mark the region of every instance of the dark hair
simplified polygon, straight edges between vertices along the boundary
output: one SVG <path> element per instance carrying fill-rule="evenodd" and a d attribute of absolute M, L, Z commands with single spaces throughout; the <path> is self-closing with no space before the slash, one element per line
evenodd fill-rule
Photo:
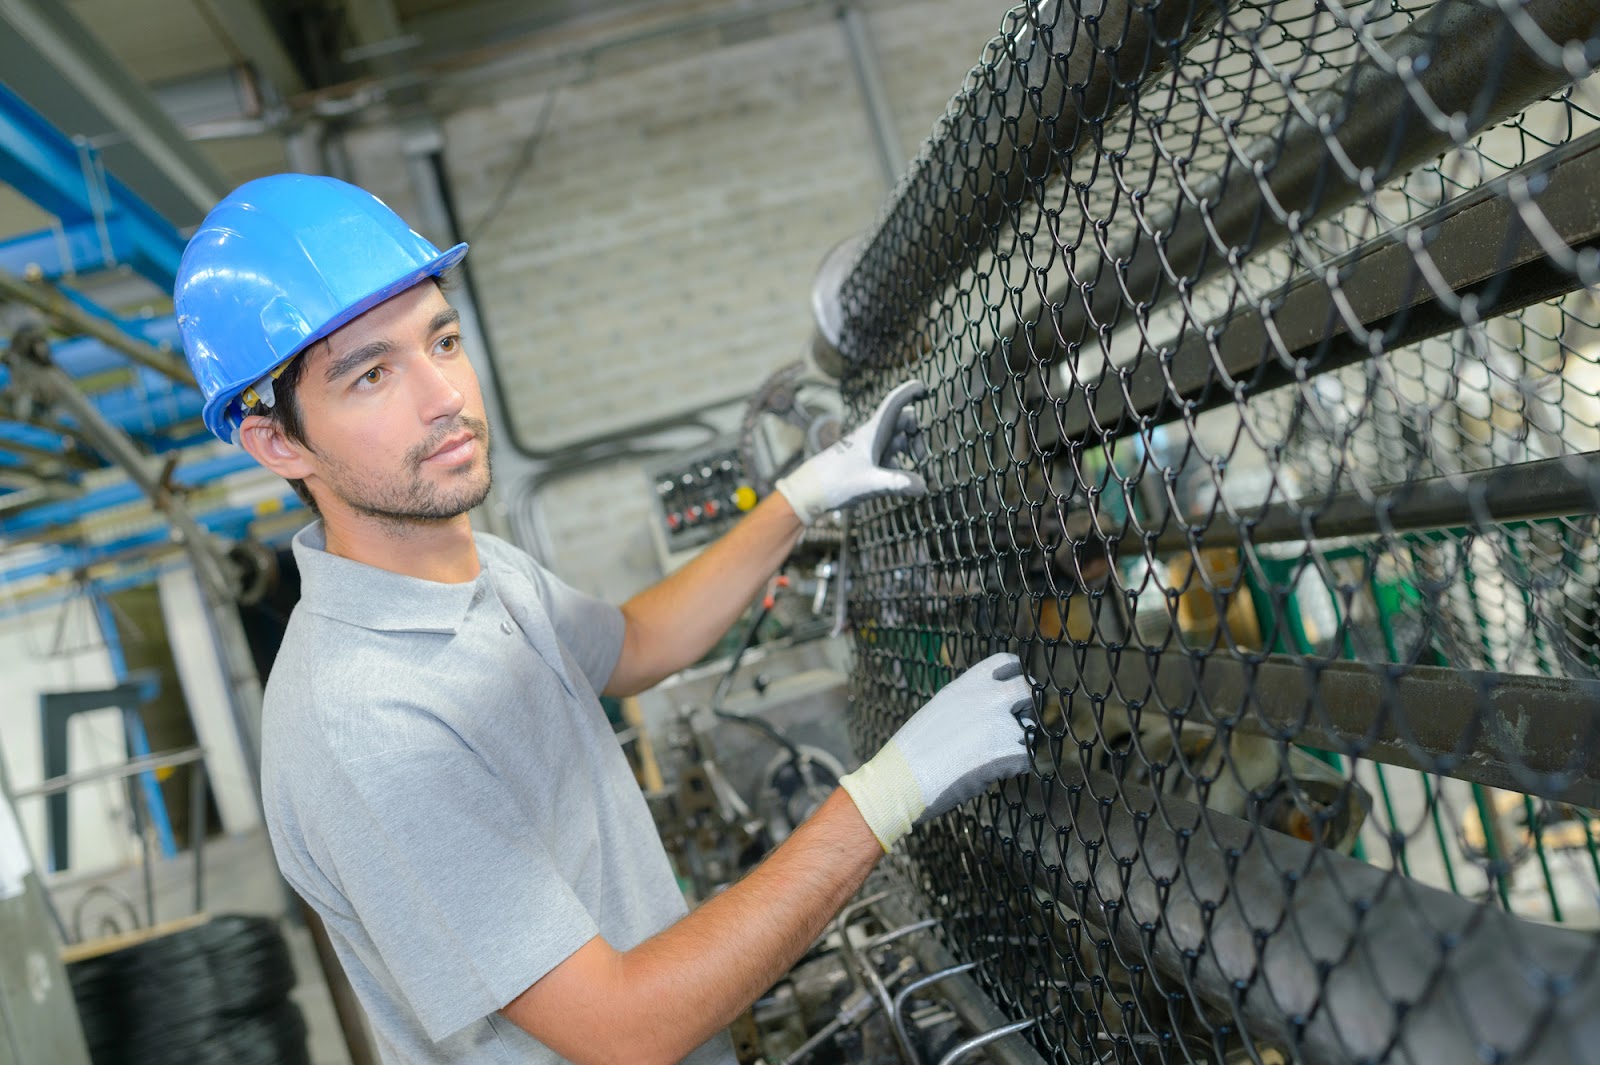
<path fill-rule="evenodd" d="M 245 416 L 256 415 L 273 422 L 284 435 L 294 442 L 309 447 L 301 420 L 296 393 L 298 384 L 304 372 L 309 348 L 290 360 L 273 384 L 275 402 L 271 407 L 259 403 L 244 411 Z M 287 482 L 305 505 L 320 518 L 320 509 L 303 480 L 292 479 Z"/>

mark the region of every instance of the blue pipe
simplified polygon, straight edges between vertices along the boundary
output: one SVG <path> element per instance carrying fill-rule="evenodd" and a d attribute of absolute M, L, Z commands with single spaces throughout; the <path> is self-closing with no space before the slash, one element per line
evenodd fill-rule
<path fill-rule="evenodd" d="M 0 85 L 0 182 L 8 184 L 67 226 L 95 222 L 97 215 L 116 220 L 124 227 L 130 266 L 162 290 L 172 291 L 184 244 L 176 229 L 114 176 L 105 176 L 105 187 L 110 203 L 96 205 L 97 197 L 85 175 L 85 160 L 77 145 L 4 85 Z"/>
<path fill-rule="evenodd" d="M 55 281 L 78 274 L 96 272 L 110 268 L 131 257 L 133 250 L 121 219 L 108 219 L 104 230 L 90 221 L 43 230 L 0 241 L 0 268 L 17 275 Z"/>
<path fill-rule="evenodd" d="M 159 783 L 154 772 L 147 771 L 138 775 L 138 783 L 144 795 L 145 808 L 156 831 L 163 857 L 171 860 L 177 853 L 175 839 Z M 89 594 L 116 681 L 120 684 L 128 680 L 128 672 L 119 634 L 109 602 L 101 593 L 91 590 Z M 151 751 L 140 708 L 125 706 L 121 708 L 129 758 L 147 757 Z"/>
<path fill-rule="evenodd" d="M 108 562 L 127 552 L 171 544 L 171 536 L 167 525 L 163 525 L 102 544 L 84 545 L 58 545 L 45 549 L 42 557 L 0 572 L 0 586 L 58 572 L 85 570 Z M 237 540 L 245 538 L 254 522 L 264 516 L 263 507 L 255 505 L 239 505 L 221 508 L 196 516 L 197 522 L 210 531 L 227 539 Z M 269 513 L 276 514 L 303 509 L 303 504 L 290 492 L 272 501 Z"/>
<path fill-rule="evenodd" d="M 88 492 L 77 498 L 44 503 L 0 521 L 0 537 L 14 537 L 22 534 L 72 522 L 103 510 L 132 503 L 145 497 L 141 489 L 130 481 L 108 486 Z M 197 487 L 245 470 L 258 468 L 253 458 L 240 449 L 219 456 L 186 463 L 174 471 L 173 482 L 180 487 Z"/>

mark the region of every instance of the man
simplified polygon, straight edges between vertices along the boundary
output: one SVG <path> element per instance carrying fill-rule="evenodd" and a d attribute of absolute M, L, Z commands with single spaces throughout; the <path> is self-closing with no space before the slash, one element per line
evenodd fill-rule
<path fill-rule="evenodd" d="M 849 439 L 809 461 L 700 558 L 617 609 L 573 591 L 508 543 L 472 532 L 467 512 L 485 498 L 490 481 L 484 401 L 437 277 L 466 254 L 465 244 L 441 253 L 368 193 L 328 178 L 284 174 L 243 185 L 209 215 L 186 250 L 175 295 L 179 322 L 212 430 L 291 482 L 321 518 L 294 537 L 303 588 L 264 697 L 262 790 L 272 842 L 285 878 L 320 912 L 389 1063 L 733 1063 L 726 1025 L 794 963 L 902 833 L 1029 765 L 1021 712 L 1032 694 L 1014 656 L 995 656 L 947 686 L 753 873 L 688 915 L 645 805 L 597 704 L 597 693 L 635 694 L 701 657 L 739 615 L 816 516 L 870 495 L 925 492 L 919 476 L 882 465 L 922 386 L 902 385 Z"/>

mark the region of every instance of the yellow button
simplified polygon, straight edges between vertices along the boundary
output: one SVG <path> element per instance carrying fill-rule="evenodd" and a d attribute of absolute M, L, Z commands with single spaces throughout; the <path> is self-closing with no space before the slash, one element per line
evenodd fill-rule
<path fill-rule="evenodd" d="M 733 495 L 733 502 L 740 511 L 747 512 L 754 508 L 758 501 L 757 495 L 754 489 L 747 485 L 741 485 Z"/>

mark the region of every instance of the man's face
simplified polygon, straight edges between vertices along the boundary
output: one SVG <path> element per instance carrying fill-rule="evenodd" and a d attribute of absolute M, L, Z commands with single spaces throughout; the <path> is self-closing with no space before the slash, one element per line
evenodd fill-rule
<path fill-rule="evenodd" d="M 326 513 L 335 498 L 356 513 L 402 525 L 451 519 L 482 503 L 489 490 L 488 430 L 478 381 L 462 347 L 458 316 L 434 282 L 424 281 L 357 318 L 302 355 L 307 361 L 296 392 L 312 470 L 305 478 Z"/>

